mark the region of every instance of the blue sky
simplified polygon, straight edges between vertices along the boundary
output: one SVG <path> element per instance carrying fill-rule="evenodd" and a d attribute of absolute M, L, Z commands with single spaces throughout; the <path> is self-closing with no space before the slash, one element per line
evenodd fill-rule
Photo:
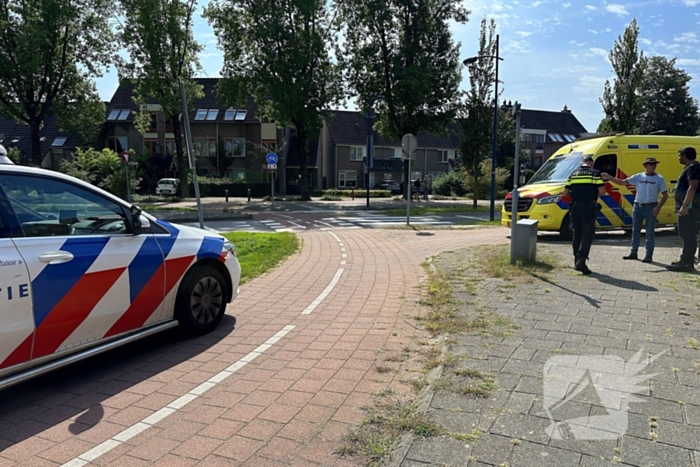
<path fill-rule="evenodd" d="M 499 75 L 504 91 L 502 98 L 520 102 L 524 108 L 559 111 L 566 105 L 590 132 L 595 131 L 603 115 L 599 101 L 605 80 L 613 78 L 612 68 L 608 60 L 608 52 L 632 19 L 636 18 L 640 26 L 640 49 L 647 55 L 663 55 L 669 58 L 677 58 L 677 67 L 683 69 L 691 75 L 690 92 L 693 97 L 700 98 L 700 0 L 655 0 L 630 3 L 615 3 L 602 1 L 498 0 L 467 0 L 464 5 L 472 12 L 468 24 L 453 27 L 455 40 L 460 42 L 462 59 L 474 55 L 477 50 L 481 17 L 495 17 L 500 40 L 501 54 L 504 58 L 499 67 Z M 221 68 L 222 58 L 212 30 L 205 20 L 198 15 L 195 21 L 195 38 L 206 47 L 200 57 L 204 70 L 203 76 L 217 77 Z M 103 100 L 109 100 L 117 86 L 117 74 L 113 70 L 97 82 L 99 91 Z M 200 12 L 207 2 L 200 2 Z M 465 69 L 464 86 L 468 86 Z"/>

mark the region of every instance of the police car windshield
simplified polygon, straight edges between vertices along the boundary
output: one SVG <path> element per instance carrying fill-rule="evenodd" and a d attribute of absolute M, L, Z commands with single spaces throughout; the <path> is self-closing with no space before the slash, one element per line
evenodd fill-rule
<path fill-rule="evenodd" d="M 573 152 L 568 154 L 550 159 L 544 164 L 539 169 L 528 182 L 528 184 L 545 183 L 565 182 L 574 170 L 581 166 L 583 157 L 583 153 L 577 152 Z"/>

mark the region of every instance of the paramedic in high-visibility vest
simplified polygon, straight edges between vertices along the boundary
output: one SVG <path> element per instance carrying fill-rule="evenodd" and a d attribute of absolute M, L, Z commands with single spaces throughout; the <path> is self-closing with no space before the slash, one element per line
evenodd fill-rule
<path fill-rule="evenodd" d="M 674 191 L 674 196 L 678 218 L 678 233 L 683 241 L 683 247 L 680 259 L 666 268 L 673 271 L 690 272 L 694 271 L 694 258 L 697 247 L 697 223 L 700 216 L 700 193 L 698 193 L 698 186 L 700 182 L 700 163 L 696 160 L 697 156 L 695 148 L 691 147 L 686 147 L 679 150 L 678 160 L 684 167 L 678 178 Z"/>
<path fill-rule="evenodd" d="M 598 197 L 605 195 L 605 183 L 602 179 L 599 171 L 593 168 L 593 157 L 586 154 L 583 158 L 582 166 L 571 174 L 567 181 L 562 194 L 562 198 L 569 198 L 569 208 L 573 229 L 573 240 L 572 244 L 575 261 L 575 269 L 585 275 L 592 274 L 586 263 L 594 237 L 596 215 L 601 206 L 597 203 Z"/>

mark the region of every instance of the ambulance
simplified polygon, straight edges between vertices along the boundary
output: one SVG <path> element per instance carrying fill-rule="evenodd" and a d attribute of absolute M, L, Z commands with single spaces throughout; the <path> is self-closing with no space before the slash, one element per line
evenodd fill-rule
<path fill-rule="evenodd" d="M 241 273 L 235 246 L 218 233 L 170 223 L 156 218 L 113 195 L 83 181 L 52 171 L 14 165 L 0 144 L 0 390 L 42 374 L 177 326 L 184 334 L 195 336 L 213 331 L 223 319 L 227 304 L 237 298 Z"/>
<path fill-rule="evenodd" d="M 669 199 L 661 210 L 658 219 L 657 227 L 676 226 L 677 220 L 673 198 L 673 191 L 683 167 L 678 160 L 678 150 L 689 145 L 700 150 L 700 137 L 667 136 L 663 135 L 627 135 L 619 133 L 615 134 L 582 137 L 562 147 L 545 162 L 526 184 L 518 189 L 517 219 L 530 219 L 538 221 L 538 230 L 559 232 L 563 239 L 571 239 L 572 228 L 567 201 L 561 196 L 565 184 L 570 175 L 581 166 L 584 155 L 592 155 L 594 159 L 594 168 L 622 180 L 645 169 L 642 164 L 647 157 L 653 157 L 660 161 L 656 168 L 657 173 L 664 177 L 669 191 Z M 596 218 L 596 230 L 632 229 L 632 214 L 635 192 L 634 187 L 626 187 L 606 182 L 606 195 L 598 199 L 602 207 Z M 513 208 L 512 193 L 508 193 L 503 205 L 501 224 L 510 228 Z"/>

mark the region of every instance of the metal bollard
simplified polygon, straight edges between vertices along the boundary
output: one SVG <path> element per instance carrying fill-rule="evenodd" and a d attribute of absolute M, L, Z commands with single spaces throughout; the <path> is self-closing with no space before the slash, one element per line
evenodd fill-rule
<path fill-rule="evenodd" d="M 248 202 L 252 201 L 251 200 L 251 190 L 249 189 L 247 190 L 248 198 Z"/>
<path fill-rule="evenodd" d="M 228 202 L 229 200 L 228 193 L 228 189 L 225 189 L 225 201 Z"/>

